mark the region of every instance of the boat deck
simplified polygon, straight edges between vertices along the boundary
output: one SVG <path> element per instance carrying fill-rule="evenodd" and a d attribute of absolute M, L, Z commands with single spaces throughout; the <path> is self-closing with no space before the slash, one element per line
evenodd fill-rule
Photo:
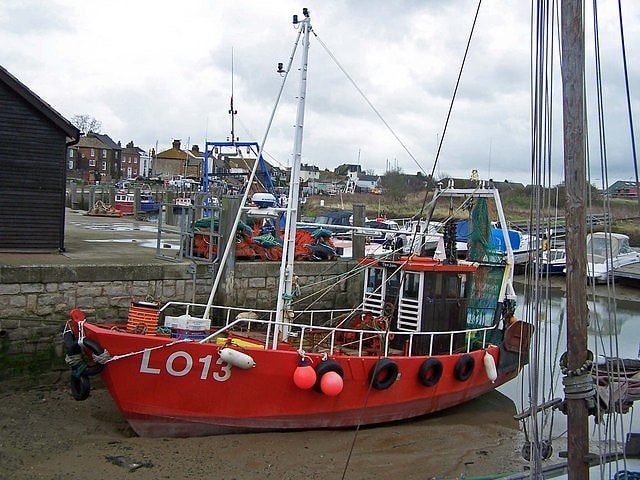
<path fill-rule="evenodd" d="M 615 274 L 616 278 L 623 281 L 628 280 L 638 282 L 640 282 L 640 263 L 636 263 L 620 267 L 615 269 Z"/>

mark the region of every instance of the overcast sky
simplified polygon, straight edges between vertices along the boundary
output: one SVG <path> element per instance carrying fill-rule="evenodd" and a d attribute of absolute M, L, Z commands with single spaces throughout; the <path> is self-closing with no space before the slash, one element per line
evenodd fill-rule
<path fill-rule="evenodd" d="M 124 145 L 131 140 L 145 150 L 170 148 L 173 139 L 180 139 L 183 146 L 226 140 L 230 133 L 229 101 L 233 83 L 237 135 L 243 141 L 262 141 L 282 79 L 276 72 L 276 63 L 289 61 L 297 31 L 292 27 L 291 16 L 309 7 L 313 29 L 322 43 L 312 38 L 302 162 L 333 170 L 340 163 L 360 163 L 363 169 L 382 175 L 387 168 L 400 168 L 404 173 L 431 172 L 477 5 L 477 0 L 337 1 L 242 0 L 124 1 L 24 0 L 0 3 L 0 61 L 5 68 L 68 119 L 84 113 L 102 122 L 102 132 Z M 468 178 L 473 168 L 484 178 L 530 183 L 530 3 L 525 0 L 484 0 L 435 173 Z M 598 10 L 605 94 L 609 182 L 636 179 L 632 160 L 616 1 L 610 0 Z M 270 163 L 288 167 L 292 153 L 297 73 L 291 76 L 265 147 Z M 640 1 L 622 1 L 632 108 L 640 112 Z M 333 55 L 403 144 L 397 140 L 332 60 Z M 600 185 L 599 157 L 592 160 L 592 182 Z M 561 162 L 558 158 L 555 182 L 561 181 Z M 598 145 L 590 147 L 595 157 Z"/>

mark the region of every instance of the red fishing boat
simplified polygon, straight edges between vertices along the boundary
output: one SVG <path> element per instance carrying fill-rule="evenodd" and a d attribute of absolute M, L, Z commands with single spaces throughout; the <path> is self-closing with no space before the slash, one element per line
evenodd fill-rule
<path fill-rule="evenodd" d="M 89 323 L 80 310 L 73 310 L 63 338 L 73 371 L 71 382 L 73 394 L 79 401 L 89 396 L 91 375 L 99 375 L 131 427 L 141 436 L 193 436 L 252 431 L 354 427 L 411 418 L 459 405 L 494 389 L 517 376 L 527 359 L 530 325 L 513 317 L 516 297 L 512 286 L 513 253 L 510 247 L 496 253 L 480 234 L 490 228 L 489 212 L 495 212 L 501 225 L 507 225 L 497 190 L 480 181 L 475 188 L 455 189 L 453 184 L 436 189 L 433 202 L 442 199 L 449 206 L 459 201 L 471 215 L 473 225 L 467 259 L 459 259 L 455 246 L 455 227 L 446 229 L 444 250 L 436 252 L 436 257 L 404 256 L 398 252 L 387 257 L 363 258 L 358 267 L 363 280 L 359 307 L 351 310 L 320 310 L 296 309 L 294 279 L 295 237 L 299 187 L 308 47 L 311 25 L 307 9 L 302 20 L 293 17 L 303 44 L 294 151 L 296 161 L 292 167 L 277 302 L 272 310 L 217 305 L 212 302 L 221 277 L 216 276 L 208 301 L 202 304 L 170 302 L 163 306 L 135 305 L 127 326 Z M 229 243 L 221 258 L 225 262 L 232 248 Z M 248 182 L 254 181 L 255 165 Z M 290 72 L 293 55 L 285 71 Z"/>

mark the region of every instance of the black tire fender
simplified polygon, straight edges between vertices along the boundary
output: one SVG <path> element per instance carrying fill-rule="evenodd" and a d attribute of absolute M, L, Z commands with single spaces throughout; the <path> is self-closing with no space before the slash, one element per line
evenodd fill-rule
<path fill-rule="evenodd" d="M 81 353 L 81 347 L 78 345 L 77 340 L 72 330 L 66 330 L 63 335 L 63 344 L 65 351 L 67 355 L 76 355 Z"/>
<path fill-rule="evenodd" d="M 90 393 L 90 381 L 88 376 L 82 374 L 78 375 L 72 374 L 70 382 L 71 387 L 71 391 L 73 398 L 77 401 L 81 401 L 85 400 L 89 397 Z"/>
<path fill-rule="evenodd" d="M 443 366 L 441 361 L 435 358 L 429 358 L 422 363 L 419 369 L 418 374 L 418 381 L 423 385 L 429 387 L 434 386 L 438 383 L 442 376 L 443 372 Z"/>
<path fill-rule="evenodd" d="M 328 359 L 321 362 L 316 368 L 316 375 L 317 377 L 316 382 L 313 388 L 317 391 L 322 393 L 321 387 L 320 387 L 322 376 L 329 372 L 335 372 L 342 378 L 344 378 L 344 371 L 341 365 L 337 361 Z"/>
<path fill-rule="evenodd" d="M 388 358 L 381 358 L 373 366 L 369 373 L 369 382 L 376 390 L 383 390 L 391 387 L 398 377 L 399 371 L 397 363 Z"/>
<path fill-rule="evenodd" d="M 85 336 L 82 341 L 82 345 L 93 354 L 92 357 L 96 355 L 102 355 L 105 351 L 103 347 L 97 342 Z M 88 365 L 81 373 L 82 376 L 93 376 L 98 374 L 105 368 L 105 364 L 97 362 L 92 365 Z M 92 359 L 95 361 L 95 358 Z"/>
<path fill-rule="evenodd" d="M 471 355 L 465 354 L 457 361 L 454 370 L 454 375 L 456 379 L 460 381 L 464 381 L 468 380 L 471 376 L 474 370 L 475 364 L 475 359 Z"/>

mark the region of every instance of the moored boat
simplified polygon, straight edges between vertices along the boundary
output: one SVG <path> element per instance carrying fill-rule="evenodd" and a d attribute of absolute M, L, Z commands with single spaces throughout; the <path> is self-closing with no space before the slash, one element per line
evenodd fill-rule
<path fill-rule="evenodd" d="M 485 244 L 473 244 L 466 259 L 459 259 L 451 245 L 455 238 L 445 236 L 446 251 L 438 258 L 413 255 L 362 259 L 353 274 L 362 275 L 360 304 L 351 309 L 313 310 L 309 307 L 296 308 L 295 247 L 308 49 L 311 25 L 307 8 L 302 19 L 293 18 L 303 44 L 298 111 L 291 179 L 275 308 L 263 309 L 214 304 L 214 298 L 221 276 L 217 273 L 207 303 L 168 302 L 157 312 L 162 326 L 153 333 L 88 322 L 81 311 L 74 309 L 63 338 L 73 371 L 71 382 L 74 395 L 79 401 L 89 396 L 91 375 L 98 374 L 131 427 L 141 436 L 191 436 L 252 431 L 354 427 L 417 417 L 468 402 L 516 377 L 527 361 L 531 325 L 514 317 L 516 297 L 513 287 L 513 252 L 507 239 L 504 251 L 495 252 Z M 474 188 L 458 189 L 451 183 L 434 191 L 434 203 L 440 199 L 448 205 L 458 201 L 473 206 L 474 230 L 486 230 L 493 219 L 506 225 L 498 190 L 480 180 Z M 220 259 L 227 260 L 235 239 L 231 239 Z M 82 348 L 90 354 L 95 364 L 82 361 Z M 354 275 L 334 280 L 336 286 Z M 240 204 L 246 204 L 248 190 Z"/>
<path fill-rule="evenodd" d="M 587 275 L 589 280 L 599 283 L 603 283 L 613 276 L 616 268 L 622 267 L 634 264 L 640 263 L 640 251 L 630 247 L 628 236 L 620 233 L 595 232 L 587 235 Z"/>
<path fill-rule="evenodd" d="M 120 211 L 122 215 L 132 215 L 136 213 L 136 204 L 135 193 L 126 191 L 118 191 L 115 195 L 115 200 L 114 205 L 116 209 Z M 161 204 L 155 201 L 151 193 L 142 192 L 140 194 L 139 207 L 139 211 L 146 213 L 159 211 Z"/>

